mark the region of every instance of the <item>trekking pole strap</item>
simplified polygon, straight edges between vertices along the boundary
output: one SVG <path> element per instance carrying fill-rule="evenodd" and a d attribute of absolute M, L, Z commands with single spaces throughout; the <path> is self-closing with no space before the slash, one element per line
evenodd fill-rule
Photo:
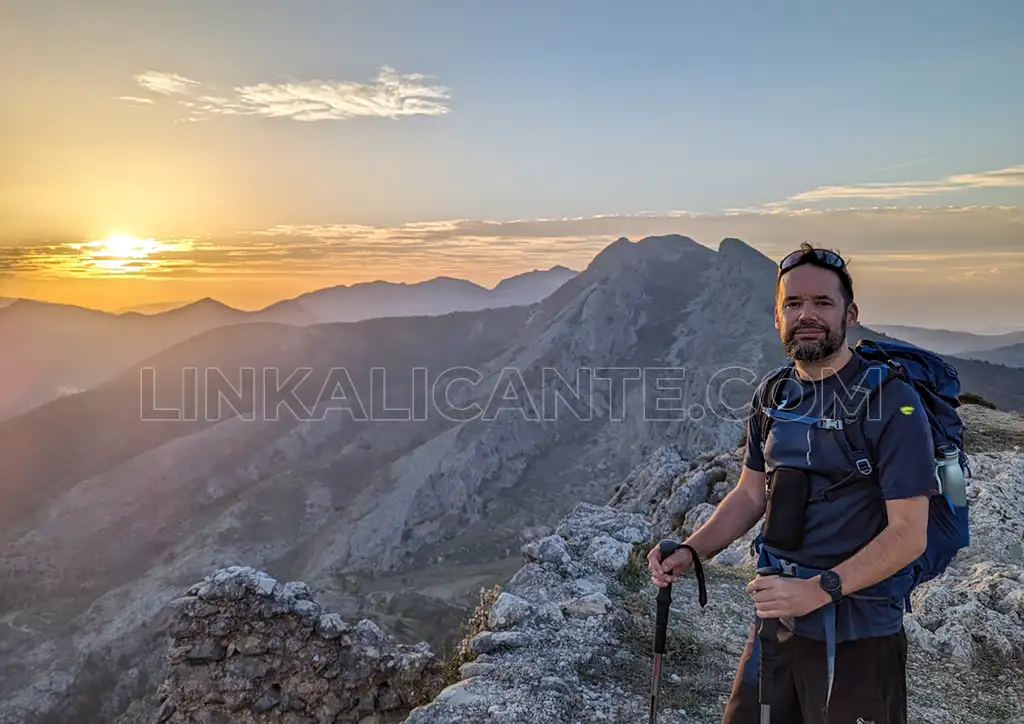
<path fill-rule="evenodd" d="M 700 558 L 697 552 L 691 545 L 683 543 L 679 547 L 687 549 L 691 554 L 693 562 L 694 570 L 698 585 L 698 600 L 702 608 L 706 606 L 708 599 L 704 569 Z"/>

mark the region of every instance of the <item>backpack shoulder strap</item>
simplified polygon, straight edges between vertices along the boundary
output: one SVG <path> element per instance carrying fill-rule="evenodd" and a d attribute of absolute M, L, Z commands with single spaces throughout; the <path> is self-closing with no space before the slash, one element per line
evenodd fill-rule
<path fill-rule="evenodd" d="M 874 451 L 864 431 L 864 422 L 872 407 L 872 403 L 885 385 L 894 379 L 907 379 L 905 371 L 896 361 L 880 363 L 871 363 L 852 390 L 851 406 L 845 410 L 843 429 L 850 447 L 854 454 L 865 457 L 869 466 L 874 456 Z"/>
<path fill-rule="evenodd" d="M 776 405 L 777 394 L 783 380 L 790 376 L 794 367 L 793 362 L 788 362 L 772 370 L 764 379 L 759 390 L 756 407 L 753 412 L 760 434 L 760 441 L 762 449 L 767 439 L 773 417 L 765 412 Z"/>
<path fill-rule="evenodd" d="M 899 378 L 906 379 L 904 372 L 896 362 L 870 363 L 853 388 L 849 396 L 840 410 L 838 399 L 835 404 L 832 427 L 840 431 L 844 436 L 852 454 L 851 464 L 853 469 L 847 476 L 827 488 L 816 497 L 826 500 L 832 500 L 865 486 L 875 484 L 875 451 L 864 430 L 864 422 L 872 407 L 872 403 L 885 385 L 892 380 Z"/>

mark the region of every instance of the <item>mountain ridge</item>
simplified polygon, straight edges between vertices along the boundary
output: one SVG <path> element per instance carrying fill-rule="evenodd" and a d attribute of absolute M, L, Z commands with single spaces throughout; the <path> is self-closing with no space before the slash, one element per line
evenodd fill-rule
<path fill-rule="evenodd" d="M 0 362 L 0 421 L 62 396 L 86 390 L 160 350 L 209 330 L 231 324 L 269 322 L 302 325 L 392 317 L 432 315 L 527 304 L 540 300 L 576 273 L 563 267 L 554 267 L 507 278 L 501 291 L 488 290 L 465 280 L 442 278 L 414 284 L 384 282 L 323 289 L 250 311 L 240 310 L 208 297 L 156 313 L 125 312 L 113 313 L 83 307 L 21 298 L 0 309 L 0 340 L 19 340 L 8 347 Z"/>

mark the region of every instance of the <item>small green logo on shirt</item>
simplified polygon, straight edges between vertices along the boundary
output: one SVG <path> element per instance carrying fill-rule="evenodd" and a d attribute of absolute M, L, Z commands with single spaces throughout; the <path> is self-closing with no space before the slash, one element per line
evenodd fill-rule
<path fill-rule="evenodd" d="M 912 414 L 914 410 L 914 406 L 905 405 L 900 408 L 900 410 L 903 414 L 908 416 Z"/>

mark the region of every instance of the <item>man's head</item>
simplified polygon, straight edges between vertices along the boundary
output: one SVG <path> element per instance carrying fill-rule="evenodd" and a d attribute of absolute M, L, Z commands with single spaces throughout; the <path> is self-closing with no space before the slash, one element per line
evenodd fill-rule
<path fill-rule="evenodd" d="M 800 248 L 783 259 L 779 267 L 776 292 L 775 322 L 788 356 L 797 361 L 816 362 L 829 359 L 845 346 L 848 326 L 856 322 L 858 310 L 853 298 L 852 281 L 843 259 L 837 253 L 803 243 Z"/>

